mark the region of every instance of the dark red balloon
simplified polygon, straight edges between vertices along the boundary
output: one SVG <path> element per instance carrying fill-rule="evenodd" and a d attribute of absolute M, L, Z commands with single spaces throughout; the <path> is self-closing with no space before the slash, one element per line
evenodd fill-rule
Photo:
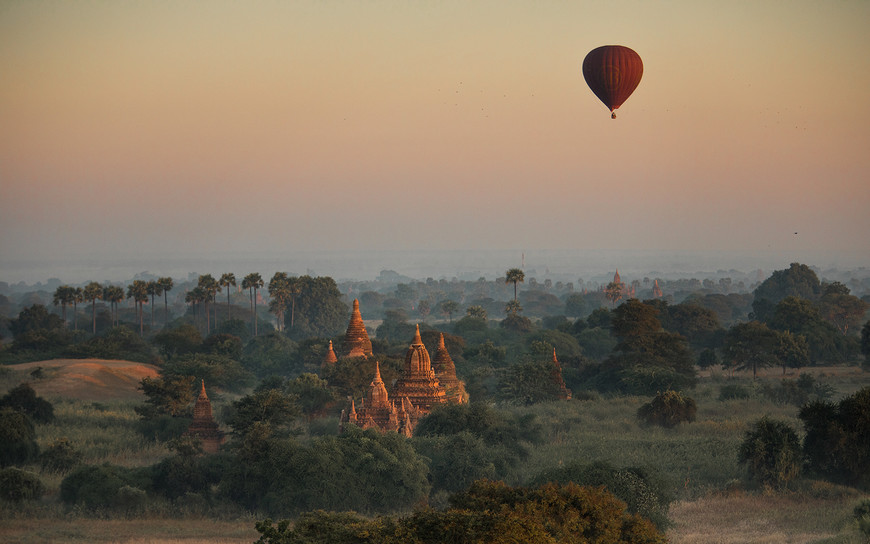
<path fill-rule="evenodd" d="M 628 98 L 637 87 L 643 74 L 643 64 L 639 55 L 630 48 L 618 45 L 607 45 L 595 49 L 588 53 L 583 62 L 583 74 L 587 84 L 594 93 L 610 110 L 614 119 L 616 111 Z"/>

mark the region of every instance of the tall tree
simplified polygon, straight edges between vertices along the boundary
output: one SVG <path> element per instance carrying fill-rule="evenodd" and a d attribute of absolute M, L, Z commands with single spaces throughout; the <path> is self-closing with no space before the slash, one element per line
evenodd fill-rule
<path fill-rule="evenodd" d="M 72 293 L 72 297 L 74 309 L 74 330 L 78 331 L 77 330 L 77 304 L 83 302 L 84 298 L 83 291 L 81 287 L 75 287 Z"/>
<path fill-rule="evenodd" d="M 67 285 L 60 285 L 55 291 L 53 298 L 53 304 L 56 306 L 61 304 L 62 310 L 62 316 L 65 326 L 67 325 L 66 312 L 67 306 L 73 303 L 75 292 L 74 288 Z"/>
<path fill-rule="evenodd" d="M 95 305 L 97 299 L 102 299 L 103 287 L 98 283 L 92 281 L 86 285 L 83 291 L 83 296 L 86 301 L 91 301 L 92 305 L 92 314 L 93 334 L 96 334 L 96 322 Z"/>
<path fill-rule="evenodd" d="M 127 293 L 127 298 L 132 299 L 137 307 L 137 309 L 140 325 L 140 336 L 144 335 L 144 307 L 143 309 L 144 302 L 148 300 L 147 282 L 140 280 L 134 280 L 133 283 L 128 286 Z"/>
<path fill-rule="evenodd" d="M 270 297 L 270 309 L 276 316 L 278 328 L 279 331 L 284 330 L 284 315 L 287 309 L 288 303 L 290 296 L 290 279 L 287 273 L 283 272 L 276 272 L 271 279 L 268 285 L 268 290 Z"/>
<path fill-rule="evenodd" d="M 781 347 L 780 335 L 763 323 L 757 321 L 735 324 L 726 334 L 723 350 L 723 356 L 729 366 L 733 365 L 739 370 L 753 370 L 753 378 L 757 378 L 757 372 L 759 368 L 764 368 L 775 365 L 780 362 L 777 356 L 777 352 Z"/>
<path fill-rule="evenodd" d="M 452 300 L 447 299 L 443 301 L 439 304 L 440 312 L 448 315 L 449 321 L 452 324 L 452 315 L 458 311 L 459 307 L 458 303 Z"/>
<path fill-rule="evenodd" d="M 507 270 L 505 276 L 505 284 L 513 283 L 514 287 L 514 301 L 517 301 L 518 287 L 518 283 L 524 282 L 524 273 L 521 269 L 517 268 L 512 268 Z"/>
<path fill-rule="evenodd" d="M 158 281 L 153 280 L 146 283 L 146 288 L 147 292 L 150 297 L 150 322 L 151 320 L 150 326 L 153 330 L 154 326 L 154 304 L 155 296 L 159 296 L 162 295 L 162 288 Z"/>
<path fill-rule="evenodd" d="M 122 287 L 114 285 L 108 285 L 103 288 L 103 300 L 109 302 L 112 318 L 112 327 L 117 326 L 117 311 L 118 303 L 124 299 L 124 291 Z"/>
<path fill-rule="evenodd" d="M 206 331 L 207 336 L 210 332 L 210 314 L 209 312 L 210 304 L 214 299 L 217 292 L 220 292 L 220 287 L 216 279 L 210 274 L 205 274 L 198 277 L 198 286 L 202 291 L 205 296 Z"/>
<path fill-rule="evenodd" d="M 246 275 L 242 282 L 242 289 L 249 289 L 249 292 L 251 303 L 253 335 L 257 337 L 257 324 L 256 301 L 257 291 L 264 286 L 264 281 L 259 273 L 251 273 Z"/>
<path fill-rule="evenodd" d="M 230 302 L 230 298 L 231 292 L 229 288 L 232 286 L 234 287 L 237 285 L 236 280 L 234 273 L 223 273 L 219 280 L 219 285 L 226 288 L 228 304 L 227 302 L 228 321 L 231 317 Z"/>
<path fill-rule="evenodd" d="M 168 293 L 174 286 L 173 279 L 170 277 L 160 277 L 157 281 L 160 286 L 164 296 L 164 326 L 168 321 Z"/>

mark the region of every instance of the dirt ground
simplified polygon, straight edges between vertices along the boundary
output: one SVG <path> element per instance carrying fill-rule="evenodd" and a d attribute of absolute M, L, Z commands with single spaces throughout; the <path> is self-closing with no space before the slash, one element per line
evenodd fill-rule
<path fill-rule="evenodd" d="M 159 369 L 153 365 L 127 361 L 96 359 L 55 359 L 51 360 L 10 365 L 6 368 L 27 378 L 28 382 L 38 395 L 48 398 L 55 398 L 59 397 L 95 401 L 130 399 L 140 399 L 143 393 L 136 388 L 144 377 L 156 377 Z M 40 378 L 32 378 L 32 372 L 38 368 L 42 369 Z"/>

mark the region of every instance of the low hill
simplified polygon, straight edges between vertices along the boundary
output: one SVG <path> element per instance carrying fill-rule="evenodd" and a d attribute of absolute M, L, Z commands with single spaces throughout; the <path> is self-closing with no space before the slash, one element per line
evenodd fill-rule
<path fill-rule="evenodd" d="M 159 368 L 153 365 L 121 360 L 89 359 L 55 359 L 50 360 L 12 365 L 4 367 L 22 377 L 20 381 L 27 381 L 39 395 L 48 398 L 69 398 L 96 401 L 118 399 L 141 399 L 143 393 L 136 388 L 144 377 L 157 377 Z M 42 368 L 41 377 L 37 378 L 31 374 L 38 368 Z"/>

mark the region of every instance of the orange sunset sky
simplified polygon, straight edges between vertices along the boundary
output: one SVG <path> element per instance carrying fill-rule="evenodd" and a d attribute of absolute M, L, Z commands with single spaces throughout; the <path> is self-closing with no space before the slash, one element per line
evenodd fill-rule
<path fill-rule="evenodd" d="M 76 2 L 0 1 L 0 261 L 180 255 L 211 252 L 429 248 L 433 249 L 518 248 L 710 250 L 777 250 L 795 254 L 822 250 L 870 256 L 870 1 L 460 1 Z M 644 62 L 643 80 L 614 120 L 584 83 L 580 67 L 587 51 L 604 44 L 621 44 L 637 50 Z"/>

